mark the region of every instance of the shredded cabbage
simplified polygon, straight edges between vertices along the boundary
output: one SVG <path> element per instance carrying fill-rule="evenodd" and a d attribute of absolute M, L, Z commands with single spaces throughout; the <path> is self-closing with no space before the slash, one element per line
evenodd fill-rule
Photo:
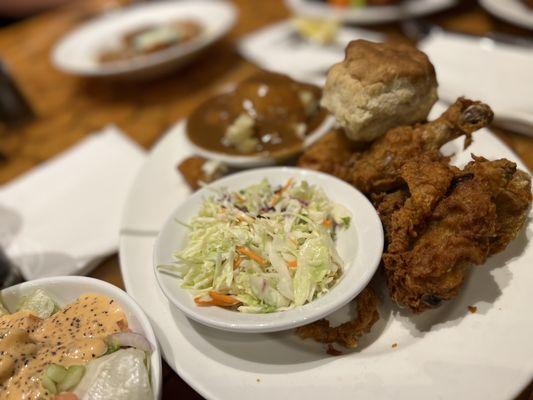
<path fill-rule="evenodd" d="M 282 187 L 273 187 L 265 180 L 237 192 L 221 190 L 205 200 L 198 214 L 185 226 L 189 229 L 187 246 L 183 249 L 174 253 L 175 265 L 160 267 L 171 271 L 181 279 L 181 286 L 195 294 L 197 303 L 201 305 L 220 305 L 251 313 L 265 313 L 285 310 L 308 303 L 328 292 L 342 273 L 343 262 L 337 253 L 334 240 L 336 230 L 348 228 L 351 216 L 346 208 L 329 200 L 323 190 L 304 181 L 294 185 L 292 178 Z M 220 301 L 218 294 L 224 295 Z M 216 292 L 214 297 L 209 294 Z"/>

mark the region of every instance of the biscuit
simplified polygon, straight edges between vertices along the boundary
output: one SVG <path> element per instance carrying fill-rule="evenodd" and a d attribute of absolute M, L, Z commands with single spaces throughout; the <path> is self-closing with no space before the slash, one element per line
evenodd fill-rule
<path fill-rule="evenodd" d="M 425 120 L 437 98 L 437 83 L 434 67 L 424 53 L 409 45 L 386 43 L 375 43 L 363 40 L 354 40 L 347 47 L 344 61 L 334 65 L 329 71 L 322 98 L 321 105 L 333 114 L 350 139 L 358 141 L 372 141 L 394 127 L 411 124 Z"/>

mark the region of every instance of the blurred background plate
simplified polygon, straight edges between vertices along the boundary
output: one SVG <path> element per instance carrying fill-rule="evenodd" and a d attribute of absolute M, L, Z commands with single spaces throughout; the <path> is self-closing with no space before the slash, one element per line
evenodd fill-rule
<path fill-rule="evenodd" d="M 93 77 L 108 77 L 137 79 L 152 77 L 166 73 L 188 62 L 230 30 L 234 24 L 236 17 L 235 7 L 226 1 L 202 0 L 191 0 L 156 3 L 145 3 L 110 12 L 101 17 L 86 23 L 65 36 L 54 48 L 52 54 L 52 62 L 58 69 L 71 74 Z M 180 44 L 139 57 L 132 61 L 125 61 L 102 64 L 98 62 L 98 56 L 110 43 L 117 42 L 126 34 L 148 25 L 169 23 L 180 19 L 189 19 L 197 21 L 203 29 L 199 35 L 186 43 Z"/>
<path fill-rule="evenodd" d="M 529 8 L 520 0 L 480 0 L 480 4 L 488 11 L 495 16 L 510 23 L 529 29 L 533 29 L 533 9 Z"/>
<path fill-rule="evenodd" d="M 324 1 L 314 0 L 285 0 L 287 6 L 296 14 L 311 17 L 330 19 L 335 19 L 344 22 L 359 24 L 376 24 L 394 21 L 421 16 L 440 11 L 453 6 L 458 2 L 455 0 L 406 0 L 397 5 L 385 6 L 349 7 L 345 8 L 333 7 Z"/>

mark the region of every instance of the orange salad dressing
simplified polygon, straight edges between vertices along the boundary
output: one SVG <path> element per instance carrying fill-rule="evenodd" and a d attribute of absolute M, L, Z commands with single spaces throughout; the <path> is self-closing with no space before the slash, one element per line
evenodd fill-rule
<path fill-rule="evenodd" d="M 93 359 L 101 356 L 108 350 L 104 340 L 108 335 L 126 330 L 127 322 L 124 312 L 114 300 L 106 296 L 95 294 L 85 294 L 72 303 L 48 318 L 43 320 L 26 311 L 21 311 L 0 317 L 0 400 L 53 399 L 54 395 L 48 392 L 42 387 L 40 378 L 49 364 L 54 363 L 67 367 L 71 365 L 84 365 Z"/>

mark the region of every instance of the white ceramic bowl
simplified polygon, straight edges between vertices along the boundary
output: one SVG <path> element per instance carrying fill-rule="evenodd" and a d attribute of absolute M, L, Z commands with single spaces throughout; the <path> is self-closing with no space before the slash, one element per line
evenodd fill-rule
<path fill-rule="evenodd" d="M 345 206 L 351 212 L 352 220 L 349 229 L 339 231 L 337 237 L 337 249 L 345 264 L 345 271 L 333 288 L 327 294 L 305 305 L 285 311 L 266 314 L 247 314 L 215 307 L 198 307 L 188 291 L 180 287 L 180 282 L 177 278 L 157 271 L 156 266 L 173 262 L 172 253 L 186 246 L 187 229 L 175 222 L 175 220 L 188 221 L 197 213 L 204 198 L 212 194 L 205 188 L 198 191 L 181 204 L 169 217 L 163 227 L 156 241 L 154 249 L 154 268 L 157 280 L 163 292 L 169 300 L 189 317 L 199 322 L 212 327 L 230 331 L 255 333 L 286 330 L 312 322 L 326 316 L 352 300 L 367 284 L 377 269 L 381 257 L 383 245 L 383 232 L 380 220 L 374 208 L 364 195 L 348 184 L 332 176 L 315 171 L 285 167 L 272 167 L 241 172 L 216 181 L 210 187 L 225 187 L 231 190 L 238 190 L 267 178 L 272 185 L 283 184 L 292 176 L 296 181 L 305 180 L 322 188 L 331 200 Z"/>
<path fill-rule="evenodd" d="M 311 17 L 327 19 L 334 19 L 345 22 L 360 24 L 374 24 L 394 21 L 421 16 L 441 11 L 456 4 L 457 0 L 405 0 L 396 5 L 341 8 L 332 6 L 325 2 L 305 0 L 285 0 L 286 5 L 296 14 Z"/>
<path fill-rule="evenodd" d="M 520 26 L 527 29 L 533 29 L 533 11 L 526 6 L 521 0 L 480 0 L 480 5 L 493 15 L 509 23 Z"/>
<path fill-rule="evenodd" d="M 282 150 L 282 156 L 268 153 L 246 156 L 248 155 L 241 155 L 227 154 L 208 150 L 201 147 L 192 142 L 186 133 L 185 137 L 195 153 L 207 159 L 218 161 L 234 168 L 250 168 L 268 166 L 273 165 L 291 157 L 298 155 L 304 149 L 312 145 L 321 138 L 334 127 L 336 123 L 335 118 L 331 115 L 327 115 L 321 125 L 306 137 L 301 148 L 296 148 L 292 151 Z"/>
<path fill-rule="evenodd" d="M 2 300 L 8 309 L 15 309 L 21 297 L 30 294 L 37 289 L 44 289 L 60 306 L 64 306 L 74 301 L 81 295 L 85 293 L 95 293 L 102 294 L 114 299 L 122 308 L 126 315 L 129 327 L 135 332 L 143 334 L 152 345 L 153 350 L 151 357 L 151 381 L 155 399 L 161 399 L 162 371 L 161 358 L 157 340 L 147 317 L 134 300 L 122 290 L 106 282 L 92 278 L 75 276 L 65 276 L 39 279 L 19 284 L 2 290 L 1 295 Z"/>
<path fill-rule="evenodd" d="M 185 0 L 153 3 L 144 3 L 113 11 L 78 27 L 61 39 L 52 52 L 52 62 L 58 69 L 71 74 L 93 77 L 109 77 L 135 79 L 150 78 L 169 71 L 183 65 L 219 39 L 231 29 L 236 19 L 236 12 L 234 6 L 224 0 Z M 127 33 L 150 24 L 159 24 L 187 18 L 196 20 L 202 25 L 203 31 L 199 36 L 186 43 L 158 51 L 130 61 L 102 64 L 98 62 L 99 53 L 110 46 L 118 44 L 121 38 Z"/>

